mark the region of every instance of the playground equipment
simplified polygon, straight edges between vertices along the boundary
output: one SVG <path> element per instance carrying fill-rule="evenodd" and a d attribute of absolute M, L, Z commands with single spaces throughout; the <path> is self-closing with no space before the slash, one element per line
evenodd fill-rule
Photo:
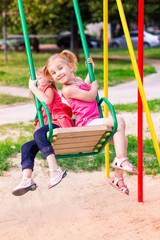
<path fill-rule="evenodd" d="M 140 94 L 138 89 L 138 128 L 137 132 L 138 138 L 137 151 L 138 171 L 138 200 L 139 202 L 143 202 L 143 106 Z M 140 0 L 138 6 L 138 29 L 139 33 L 138 40 L 138 67 L 140 74 L 142 83 L 143 85 L 143 51 L 144 41 L 143 37 L 144 27 L 144 0 Z"/>
<path fill-rule="evenodd" d="M 90 126 L 69 128 L 57 129 L 53 131 L 51 119 L 49 112 L 44 102 L 40 103 L 38 99 L 35 96 L 35 101 L 37 110 L 37 114 L 41 128 L 44 124 L 41 109 L 42 105 L 43 106 L 47 114 L 49 125 L 49 133 L 48 138 L 54 146 L 55 153 L 57 158 L 67 157 L 70 156 L 70 157 L 82 155 L 93 155 L 99 153 L 104 147 L 116 131 L 117 129 L 117 121 L 114 109 L 110 102 L 105 98 L 101 98 L 99 101 L 99 97 L 97 93 L 96 101 L 97 100 L 98 107 L 101 117 L 103 117 L 101 106 L 101 104 L 103 101 L 107 104 L 110 109 L 113 118 L 114 124 L 113 130 L 104 126 L 99 126 L 95 128 Z M 30 45 L 28 35 L 23 6 L 22 1 L 18 0 L 18 4 L 21 21 L 24 38 L 26 48 L 27 56 L 31 78 L 32 80 L 36 80 L 35 75 L 34 67 Z M 91 64 L 88 64 L 87 59 L 89 58 L 89 54 L 81 17 L 77 0 L 73 0 L 73 4 L 76 16 L 81 39 L 85 57 L 87 64 L 88 69 L 91 82 L 95 81 L 94 80 L 94 76 L 92 66 Z"/>
<path fill-rule="evenodd" d="M 139 71 L 131 40 L 127 24 L 125 17 L 123 8 L 121 0 L 116 0 L 123 28 L 127 43 L 129 52 L 135 75 L 137 82 L 139 92 L 143 105 L 146 116 L 150 131 L 153 143 L 157 157 L 160 166 L 160 150 L 158 142 L 155 131 L 150 113 L 147 102 L 145 94 L 143 87 L 142 80 Z M 139 174 L 138 179 L 139 180 L 138 185 L 138 201 L 141 202 L 143 201 L 142 190 L 143 189 L 142 184 L 142 159 L 141 160 L 142 156 L 142 143 L 140 143 L 140 147 L 139 150 L 140 152 L 141 150 L 138 167 L 139 166 L 138 170 Z M 144 1 L 142 0 L 140 5 L 141 7 L 142 12 L 139 13 L 144 15 Z M 143 131 L 142 130 L 142 119 L 141 117 L 141 122 L 139 122 L 139 132 Z M 140 28 L 141 34 L 143 37 L 143 32 L 142 30 L 143 28 L 142 27 Z M 142 114 L 142 108 L 140 107 L 139 113 Z M 139 24 L 143 24 L 143 18 Z M 141 61 L 141 73 L 142 71 L 142 59 Z M 140 137 L 142 138 L 142 133 L 139 134 L 141 135 Z M 139 46 L 142 48 L 143 48 L 143 46 Z M 141 52 L 141 56 L 142 58 L 142 54 Z M 141 43 L 143 42 L 142 40 Z"/>
<path fill-rule="evenodd" d="M 159 164 L 160 166 L 160 151 L 157 138 L 155 132 L 151 117 L 142 83 L 142 73 L 140 77 L 140 75 L 133 48 L 127 24 L 125 17 L 123 8 L 121 0 L 116 0 L 120 16 L 130 55 L 134 71 L 136 78 L 140 96 L 143 104 L 144 109 L 148 123 L 155 150 Z M 98 139 L 97 146 L 100 148 L 96 148 L 92 146 L 92 150 L 85 150 L 83 145 L 79 153 L 76 147 L 74 152 L 65 152 L 60 153 L 57 157 L 61 157 L 81 155 L 87 155 L 99 153 L 103 148 L 116 131 L 117 127 L 117 122 L 115 114 L 114 109 L 107 99 L 107 91 L 105 91 L 105 98 L 102 98 L 99 102 L 99 97 L 97 94 L 97 101 L 101 117 L 103 116 L 102 111 L 100 105 L 103 100 L 109 106 L 114 122 L 114 128 L 112 131 L 109 129 L 104 129 L 104 133 L 98 134 L 100 141 L 100 143 Z M 22 1 L 18 0 L 18 3 L 21 20 L 26 49 L 29 66 L 32 81 L 35 80 L 35 75 L 33 62 L 30 47 L 27 30 L 23 8 Z M 104 61 L 105 83 L 105 89 L 107 89 L 107 78 L 108 74 L 107 70 L 108 64 L 107 47 L 108 41 L 107 28 L 108 22 L 107 18 L 108 8 L 108 1 L 104 0 L 103 2 L 104 12 L 103 10 L 104 16 Z M 86 60 L 88 59 L 89 55 L 87 46 L 80 14 L 78 5 L 77 0 L 73 0 L 73 3 L 75 11 L 83 48 Z M 41 106 L 45 107 L 49 120 L 49 129 L 50 129 L 48 138 L 51 139 L 52 137 L 52 126 L 49 114 L 47 109 L 44 103 L 40 103 L 35 97 L 36 106 L 37 110 L 37 115 L 41 126 L 43 126 L 43 120 L 41 110 Z M 139 188 L 138 191 L 139 201 L 141 202 L 143 201 L 142 192 L 142 157 L 142 155 L 138 165 Z M 84 132 L 83 136 L 80 136 L 80 141 L 84 140 L 84 136 L 86 137 L 93 129 L 84 129 L 87 127 L 81 127 L 79 132 Z M 55 136 L 51 141 L 55 143 L 54 148 L 56 145 L 57 137 L 60 134 L 64 135 L 66 133 L 60 132 L 62 129 L 57 129 L 59 132 L 55 132 Z M 94 81 L 94 77 L 92 68 L 91 64 L 87 64 L 87 65 L 91 81 Z M 72 139 L 74 136 L 78 137 L 78 128 L 76 133 L 76 131 L 72 133 Z M 107 116 L 108 112 L 106 105 L 105 108 L 105 117 Z M 142 118 L 141 120 L 140 133 L 142 130 Z M 139 112 L 142 116 L 142 107 Z M 139 2 L 142 2 L 144 6 L 144 0 Z M 108 176 L 109 167 L 108 167 L 107 174 Z M 89 144 L 88 143 L 87 139 L 85 144 Z M 61 143 L 57 142 L 57 146 Z M 140 148 L 142 148 L 142 144 L 140 144 Z M 108 166 L 110 161 L 107 161 Z M 141 61 L 141 68 L 143 63 Z M 79 145 L 77 143 L 77 148 Z M 143 31 L 140 32 L 143 33 Z M 141 55 L 142 58 L 142 52 Z M 142 139 L 142 133 L 141 136 Z"/>

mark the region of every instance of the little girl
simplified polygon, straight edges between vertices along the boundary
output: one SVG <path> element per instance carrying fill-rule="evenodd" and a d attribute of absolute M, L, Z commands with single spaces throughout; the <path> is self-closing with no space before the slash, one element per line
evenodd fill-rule
<path fill-rule="evenodd" d="M 76 71 L 77 67 L 77 59 L 75 55 L 71 52 L 65 49 L 62 53 L 53 55 L 49 59 L 47 64 L 45 68 L 45 74 L 48 70 L 48 72 L 56 83 L 62 84 L 62 95 L 65 97 L 72 109 L 72 111 L 75 116 L 76 126 L 97 125 L 105 124 L 106 125 L 113 128 L 114 124 L 112 118 L 100 118 L 96 100 L 98 85 L 97 81 L 91 82 L 88 76 L 85 81 L 82 81 L 81 78 L 75 76 L 74 72 Z M 109 143 L 114 144 L 115 150 L 115 157 L 113 163 L 110 165 L 115 169 L 115 173 L 113 177 L 109 183 L 121 192 L 125 194 L 129 194 L 129 191 L 127 187 L 124 183 L 123 175 L 123 171 L 125 171 L 133 173 L 137 173 L 136 169 L 128 160 L 127 155 L 127 151 L 128 141 L 125 135 L 125 121 L 121 118 L 117 118 L 118 123 L 118 127 L 117 131 L 109 142 Z M 94 66 L 91 57 L 87 60 Z"/>
<path fill-rule="evenodd" d="M 39 150 L 40 150 L 42 154 L 47 160 L 49 167 L 50 176 L 50 180 L 47 188 L 51 188 L 59 183 L 62 179 L 62 178 L 66 176 L 66 171 L 62 171 L 58 165 L 55 158 L 54 151 L 50 143 L 47 139 L 46 135 L 49 130 L 47 117 L 45 112 L 42 107 L 42 113 L 44 121 L 44 126 L 41 128 L 39 128 L 39 123 L 38 118 L 35 122 L 36 130 L 34 133 L 34 140 L 28 142 L 23 145 L 21 150 L 22 160 L 21 162 L 23 174 L 22 179 L 19 185 L 14 189 L 12 193 L 16 196 L 20 196 L 31 190 L 33 191 L 37 187 L 32 178 L 31 178 L 34 166 L 34 161 L 35 157 Z M 53 128 L 64 127 L 70 127 L 74 126 L 73 120 L 71 119 L 72 113 L 71 108 L 67 105 L 62 102 L 60 97 L 58 93 L 54 82 L 50 75 L 44 76 L 41 69 L 35 69 L 36 77 L 36 81 L 29 80 L 29 87 L 32 93 L 38 98 L 40 102 L 44 102 L 47 106 L 51 115 L 52 122 Z"/>

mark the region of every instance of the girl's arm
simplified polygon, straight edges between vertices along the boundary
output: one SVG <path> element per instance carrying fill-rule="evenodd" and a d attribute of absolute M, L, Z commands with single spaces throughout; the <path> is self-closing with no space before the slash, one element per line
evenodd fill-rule
<path fill-rule="evenodd" d="M 97 93 L 98 85 L 97 81 L 95 81 L 91 84 L 90 85 L 90 90 L 88 91 L 84 91 L 86 90 L 81 89 L 77 86 L 75 85 L 67 86 L 64 88 L 63 88 L 62 92 L 64 96 L 68 101 L 72 99 L 75 99 L 88 102 L 92 102 L 96 99 Z"/>
<path fill-rule="evenodd" d="M 44 102 L 47 105 L 51 104 L 53 100 L 54 96 L 54 93 L 52 89 L 50 88 L 49 88 L 44 92 L 46 93 L 44 93 L 38 89 L 37 85 L 36 87 L 37 80 L 34 81 L 30 79 L 29 82 L 29 88 L 33 94 L 37 97 L 40 102 Z"/>
<path fill-rule="evenodd" d="M 93 71 L 94 73 L 95 66 L 94 62 L 91 56 L 90 59 L 89 57 L 87 62 L 92 64 Z M 89 86 L 91 84 L 90 80 L 89 73 L 88 73 L 85 80 L 84 79 L 85 83 L 87 83 Z M 86 64 L 86 63 L 85 62 L 85 64 Z"/>

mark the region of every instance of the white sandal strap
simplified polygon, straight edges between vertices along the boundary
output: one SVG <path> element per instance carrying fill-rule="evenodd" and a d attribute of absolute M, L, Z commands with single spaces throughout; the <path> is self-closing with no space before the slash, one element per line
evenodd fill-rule
<path fill-rule="evenodd" d="M 128 157 L 120 158 L 115 157 L 114 160 L 115 162 L 116 160 L 117 166 L 121 167 L 122 163 L 126 161 L 128 161 Z"/>
<path fill-rule="evenodd" d="M 56 168 L 49 169 L 50 172 L 61 172 L 62 171 L 60 167 Z"/>
<path fill-rule="evenodd" d="M 128 157 L 120 158 L 115 157 L 114 159 L 117 161 L 121 162 L 121 163 L 128 160 L 129 158 Z"/>
<path fill-rule="evenodd" d="M 114 176 L 113 175 L 113 180 L 114 180 L 116 184 L 120 181 L 124 181 L 124 178 L 122 177 L 118 178 Z"/>

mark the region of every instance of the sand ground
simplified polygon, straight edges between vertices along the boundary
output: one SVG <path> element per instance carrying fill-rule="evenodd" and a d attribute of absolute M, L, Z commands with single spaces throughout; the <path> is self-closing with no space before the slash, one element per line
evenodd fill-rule
<path fill-rule="evenodd" d="M 122 194 L 113 187 L 108 184 L 109 180 L 105 176 L 105 169 L 99 172 L 94 172 L 90 173 L 82 172 L 77 173 L 69 172 L 62 182 L 54 188 L 47 190 L 48 178 L 48 174 L 47 170 L 40 166 L 40 162 L 37 161 L 34 174 L 34 179 L 38 186 L 37 190 L 33 192 L 29 192 L 22 197 L 16 197 L 11 194 L 12 189 L 17 185 L 21 176 L 20 165 L 20 153 L 14 161 L 18 164 L 17 168 L 13 168 L 2 177 L 0 183 L 0 193 L 1 191 L 0 206 L 1 211 L 0 218 L 0 239 L 7 240 L 48 240 L 52 239 L 67 240 L 117 240 L 120 238 L 126 240 L 151 240 L 149 239 L 159 240 L 160 236 L 160 220 L 159 216 L 160 202 L 160 190 L 159 186 L 160 176 L 153 177 L 151 176 L 144 176 L 144 202 L 140 204 L 137 200 L 137 176 L 133 176 L 125 175 L 125 179 L 131 194 L 128 196 Z M 113 175 L 112 171 L 110 174 Z"/>

